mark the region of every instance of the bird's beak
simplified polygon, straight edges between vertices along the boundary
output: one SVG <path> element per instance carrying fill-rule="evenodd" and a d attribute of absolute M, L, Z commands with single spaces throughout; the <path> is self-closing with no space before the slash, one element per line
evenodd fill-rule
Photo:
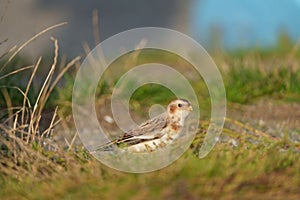
<path fill-rule="evenodd" d="M 189 105 L 188 110 L 188 111 L 192 112 L 190 111 L 193 111 L 193 109 L 191 105 Z"/>

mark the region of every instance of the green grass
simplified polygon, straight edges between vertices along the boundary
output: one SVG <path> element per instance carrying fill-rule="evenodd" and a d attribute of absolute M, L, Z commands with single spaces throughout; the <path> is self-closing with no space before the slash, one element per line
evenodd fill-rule
<path fill-rule="evenodd" d="M 260 98 L 273 98 L 288 101 L 298 101 L 300 98 L 300 73 L 296 60 L 300 58 L 300 53 L 298 56 L 298 51 L 291 55 L 289 51 L 283 52 L 273 48 L 273 51 L 269 50 L 267 52 L 250 50 L 246 51 L 241 54 L 237 53 L 231 54 L 218 55 L 214 57 L 221 72 L 226 90 L 227 101 L 236 103 L 245 104 L 253 102 Z M 175 55 L 164 51 L 154 51 L 150 49 L 142 52 L 128 54 L 120 58 L 111 64 L 102 77 L 96 92 L 96 97 L 100 99 L 102 95 L 111 94 L 113 88 L 120 77 L 128 70 L 134 66 L 146 63 L 157 62 L 171 66 L 178 71 L 189 78 L 189 73 L 197 77 L 196 80 L 191 79 L 190 83 L 197 94 L 202 105 L 206 105 L 201 109 L 204 110 L 210 106 L 208 91 L 204 82 L 200 75 L 193 68 L 189 63 Z M 134 93 L 130 100 L 137 102 L 144 101 L 145 105 L 150 105 L 153 103 L 160 103 L 165 104 L 174 97 L 174 94 L 165 87 L 153 84 L 149 84 L 139 88 Z M 64 101 L 63 106 L 69 101 L 70 102 L 72 93 L 71 90 L 73 82 L 71 77 L 67 77 L 66 86 L 58 90 L 60 94 L 56 102 L 60 103 Z M 127 59 L 136 56 L 134 61 L 128 63 Z M 226 65 L 228 69 L 224 69 L 223 65 Z M 290 63 L 284 60 L 291 60 Z"/>
<path fill-rule="evenodd" d="M 267 71 L 263 69 L 255 68 L 250 69 L 242 66 L 235 66 L 229 70 L 229 71 L 224 77 L 227 99 L 230 102 L 244 103 L 248 103 L 260 97 L 271 97 L 276 98 L 296 101 L 300 99 L 300 71 L 291 71 L 286 67 L 282 67 L 275 69 L 271 71 Z"/>
<path fill-rule="evenodd" d="M 274 49 L 274 51 L 268 51 L 268 53 L 261 53 L 251 50 L 246 51 L 242 53 L 238 52 L 232 54 L 228 54 L 229 58 L 225 58 L 221 63 L 217 63 L 222 73 L 227 95 L 227 101 L 244 104 L 252 102 L 261 97 L 268 97 L 287 100 L 288 101 L 297 101 L 300 97 L 300 70 L 295 69 L 284 62 L 289 56 L 287 52 L 280 55 L 278 54 L 279 50 Z M 175 55 L 162 51 L 147 50 L 138 54 L 136 60 L 124 66 L 128 70 L 133 66 L 151 62 L 159 62 L 173 67 L 181 73 L 186 75 L 186 71 L 192 68 L 187 62 Z M 138 89 L 130 99 L 139 102 L 144 99 L 145 103 L 151 105 L 151 101 L 159 103 L 166 103 L 174 97 L 172 93 L 162 86 L 158 86 L 153 84 L 149 84 Z M 50 107 L 59 104 L 63 113 L 70 114 L 71 107 L 72 91 L 75 76 L 70 74 L 65 74 L 65 80 L 63 86 L 54 91 L 47 103 Z M 96 97 L 99 98 L 103 95 L 111 93 L 115 83 L 123 73 L 119 66 L 137 53 L 132 53 L 122 57 L 115 61 L 103 75 L 103 80 L 100 82 L 96 92 Z M 23 90 L 27 86 L 20 83 L 16 85 L 24 74 L 19 74 L 0 81 L 0 86 L 6 87 L 10 96 L 14 101 L 14 105 L 20 105 L 23 98 L 22 94 L 16 91 L 12 86 L 17 86 Z M 192 86 L 199 96 L 201 100 L 207 101 L 205 107 L 209 107 L 209 103 L 207 100 L 209 96 L 206 86 L 201 77 L 198 75 L 198 81 L 191 81 Z M 37 95 L 37 91 L 31 87 L 27 97 L 32 101 Z M 262 63 L 267 62 L 266 66 L 271 65 L 267 63 L 271 61 L 275 57 L 282 61 L 275 60 L 273 64 L 266 68 L 262 67 Z M 0 106 L 7 106 L 2 91 L 0 98 Z M 12 63 L 12 67 L 23 61 L 22 58 Z M 222 66 L 224 64 L 229 65 L 229 69 L 223 71 Z M 191 72 L 197 74 L 196 70 Z M 221 59 L 217 56 L 216 60 Z M 253 61 L 249 64 L 249 60 Z"/>

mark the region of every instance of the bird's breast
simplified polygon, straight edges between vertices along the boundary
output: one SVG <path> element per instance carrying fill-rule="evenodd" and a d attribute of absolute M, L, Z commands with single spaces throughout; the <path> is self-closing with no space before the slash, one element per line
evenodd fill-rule
<path fill-rule="evenodd" d="M 174 140 L 178 138 L 179 134 L 179 127 L 176 128 L 178 128 L 178 132 L 176 132 L 171 129 L 168 130 L 162 137 L 155 139 L 147 141 L 146 141 L 136 144 L 126 147 L 129 152 L 139 153 L 152 152 L 158 149 L 160 149 L 164 148 L 168 145 L 172 143 Z"/>

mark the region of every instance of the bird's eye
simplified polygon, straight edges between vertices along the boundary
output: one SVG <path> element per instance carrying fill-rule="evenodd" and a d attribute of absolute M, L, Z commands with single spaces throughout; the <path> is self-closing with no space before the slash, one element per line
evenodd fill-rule
<path fill-rule="evenodd" d="M 182 104 L 178 104 L 178 107 L 182 107 Z"/>

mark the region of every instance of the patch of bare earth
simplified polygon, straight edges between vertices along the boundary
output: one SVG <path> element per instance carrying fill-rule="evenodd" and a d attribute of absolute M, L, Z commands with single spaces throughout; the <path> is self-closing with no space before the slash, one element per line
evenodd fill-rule
<path fill-rule="evenodd" d="M 274 100 L 268 99 L 264 99 L 249 105 L 229 104 L 227 112 L 227 117 L 247 124 L 272 135 L 283 136 L 287 134 L 295 141 L 300 141 L 300 103 L 294 102 L 285 102 Z"/>

